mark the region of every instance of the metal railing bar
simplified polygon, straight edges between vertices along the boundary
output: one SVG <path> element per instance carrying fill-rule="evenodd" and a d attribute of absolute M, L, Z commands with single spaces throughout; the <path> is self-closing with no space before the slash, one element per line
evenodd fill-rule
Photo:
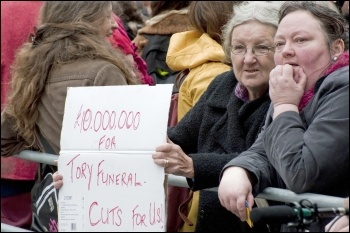
<path fill-rule="evenodd" d="M 292 203 L 293 202 L 298 202 L 303 199 L 307 199 L 314 203 L 317 203 L 318 207 L 325 208 L 329 207 L 332 208 L 343 207 L 344 203 L 344 198 L 337 197 L 325 195 L 311 193 L 307 193 L 297 194 L 289 190 L 270 187 L 268 187 L 256 197 L 264 199 L 275 201 Z M 19 152 L 19 155 L 14 155 L 20 158 L 36 162 L 42 163 L 46 163 L 51 165 L 55 165 L 54 160 L 58 160 L 58 155 L 49 154 L 35 151 L 26 150 Z M 184 177 L 168 174 L 168 184 L 175 186 L 188 188 L 189 187 L 185 178 Z M 217 191 L 217 187 L 208 189 L 212 191 Z"/>

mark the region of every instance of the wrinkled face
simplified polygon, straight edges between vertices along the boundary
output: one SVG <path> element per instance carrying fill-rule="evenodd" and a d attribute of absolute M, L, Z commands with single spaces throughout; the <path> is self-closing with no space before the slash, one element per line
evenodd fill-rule
<path fill-rule="evenodd" d="M 250 100 L 261 96 L 268 89 L 269 75 L 270 71 L 275 67 L 273 56 L 274 52 L 273 48 L 269 49 L 265 55 L 259 55 L 257 52 L 259 48 L 273 47 L 273 39 L 276 32 L 276 27 L 255 21 L 249 21 L 234 28 L 232 32 L 231 43 L 232 50 L 241 50 L 246 48 L 246 53 L 237 55 L 231 51 L 231 57 L 233 69 L 236 76 L 237 80 L 247 88 Z M 256 54 L 253 53 L 253 47 Z"/>
<path fill-rule="evenodd" d="M 112 6 L 111 4 L 109 11 L 108 9 L 108 13 L 103 20 L 99 26 L 99 33 L 103 38 L 111 36 L 114 30 L 117 29 L 117 23 L 113 17 Z"/>
<path fill-rule="evenodd" d="M 298 67 L 302 68 L 308 79 L 306 89 L 307 90 L 314 85 L 314 84 L 320 77 L 331 61 L 331 56 L 329 47 L 324 33 L 319 22 L 309 12 L 298 10 L 285 16 L 280 23 L 274 40 L 275 42 L 275 57 L 274 57 L 276 65 L 289 64 L 295 67 L 294 70 L 299 69 Z"/>

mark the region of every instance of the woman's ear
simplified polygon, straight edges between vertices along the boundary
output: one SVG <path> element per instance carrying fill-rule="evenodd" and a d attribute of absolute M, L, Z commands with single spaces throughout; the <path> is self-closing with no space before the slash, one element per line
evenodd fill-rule
<path fill-rule="evenodd" d="M 338 39 L 332 43 L 331 49 L 332 53 L 332 57 L 337 57 L 344 52 L 345 49 L 345 45 L 343 40 L 342 39 Z"/>

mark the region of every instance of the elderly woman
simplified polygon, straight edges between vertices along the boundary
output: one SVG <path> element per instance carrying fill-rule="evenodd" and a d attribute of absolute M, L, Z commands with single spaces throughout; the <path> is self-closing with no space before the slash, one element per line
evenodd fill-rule
<path fill-rule="evenodd" d="M 324 6 L 310 2 L 299 2 L 287 2 L 282 6 L 280 14 L 280 23 L 274 39 L 275 49 L 274 59 L 277 66 L 270 73 L 270 87 L 269 91 L 272 103 L 266 118 L 264 129 L 252 147 L 235 158 L 225 166 L 219 188 L 219 197 L 223 206 L 238 216 L 242 221 L 248 219 L 244 210 L 245 201 L 248 200 L 250 208 L 254 202 L 254 196 L 267 187 L 272 186 L 288 189 L 297 193 L 303 193 L 308 192 L 341 197 L 349 197 L 349 185 L 344 181 L 349 179 L 349 64 L 348 43 L 343 43 L 349 39 L 346 29 L 346 22 L 342 15 Z M 315 231 L 324 231 L 323 226 Z"/>
<path fill-rule="evenodd" d="M 263 125 L 266 113 L 270 104 L 268 92 L 269 73 L 275 66 L 273 58 L 274 52 L 273 40 L 278 26 L 278 12 L 281 2 L 246 2 L 235 6 L 234 10 L 235 14 L 227 23 L 224 30 L 224 49 L 227 56 L 231 61 L 233 70 L 224 73 L 218 76 L 213 80 L 194 107 L 188 112 L 176 126 L 168 130 L 168 143 L 158 146 L 153 156 L 155 164 L 164 167 L 166 173 L 186 177 L 189 185 L 194 192 L 192 203 L 199 203 L 190 207 L 189 220 L 183 213 L 185 224 L 193 226 L 195 231 L 218 231 L 222 232 L 233 231 L 246 231 L 250 230 L 257 231 L 265 230 L 258 226 L 250 229 L 247 223 L 243 223 L 230 212 L 220 205 L 217 193 L 205 189 L 218 186 L 220 172 L 224 165 L 240 153 L 246 150 L 253 144 Z"/>

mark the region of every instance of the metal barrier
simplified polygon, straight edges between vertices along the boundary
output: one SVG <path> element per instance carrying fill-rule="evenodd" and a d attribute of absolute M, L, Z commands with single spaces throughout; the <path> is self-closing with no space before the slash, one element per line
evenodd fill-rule
<path fill-rule="evenodd" d="M 268 187 L 259 194 L 258 194 L 257 198 L 275 201 L 292 203 L 290 202 L 298 202 L 303 199 L 307 199 L 314 203 L 317 203 L 317 206 L 323 208 L 333 208 L 344 207 L 344 198 L 337 197 L 310 193 L 297 194 L 291 191 L 283 189 Z M 51 165 L 55 165 L 54 160 L 58 160 L 58 155 L 50 154 L 27 150 L 25 150 L 14 156 L 24 159 L 36 162 L 49 164 Z M 175 186 L 184 187 L 189 187 L 185 178 L 180 176 L 170 175 L 169 173 L 168 178 L 168 184 Z M 1 231 L 4 232 L 20 232 L 18 231 L 29 232 L 27 230 L 15 227 L 7 224 L 1 223 Z M 217 188 L 211 188 L 212 191 L 217 191 Z"/>
<path fill-rule="evenodd" d="M 292 202 L 299 201 L 303 199 L 307 199 L 314 203 L 317 203 L 318 207 L 343 207 L 344 203 L 344 199 L 342 198 L 331 196 L 309 193 L 297 194 L 291 191 L 283 189 L 268 187 L 256 197 L 263 199 L 284 202 Z M 27 150 L 25 150 L 16 155 L 16 156 L 20 158 L 46 164 L 55 165 L 54 160 L 58 160 L 58 155 L 56 155 Z M 185 178 L 181 176 L 177 176 L 168 174 L 168 184 L 175 186 L 184 187 L 189 187 Z M 213 188 L 209 190 L 217 191 L 217 188 Z"/>

